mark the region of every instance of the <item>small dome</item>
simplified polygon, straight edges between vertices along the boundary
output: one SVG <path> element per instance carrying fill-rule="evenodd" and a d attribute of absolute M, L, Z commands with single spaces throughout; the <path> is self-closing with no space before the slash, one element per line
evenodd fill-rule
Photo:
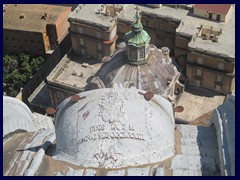
<path fill-rule="evenodd" d="M 33 122 L 33 115 L 28 106 L 18 99 L 12 97 L 4 96 L 3 97 L 3 137 L 8 134 L 13 132 L 17 130 L 23 130 L 29 132 L 33 132 L 37 130 Z"/>
<path fill-rule="evenodd" d="M 125 34 L 124 39 L 125 42 L 129 45 L 138 46 L 136 47 L 147 45 L 151 39 L 147 32 L 144 30 L 141 22 L 141 15 L 140 17 L 138 10 L 135 15 L 136 21 L 132 26 L 132 31 L 129 32 Z"/>
<path fill-rule="evenodd" d="M 145 99 L 144 92 L 135 89 L 115 88 L 111 89 L 101 89 L 85 92 L 78 94 L 80 97 L 78 102 L 72 102 L 70 97 L 63 101 L 58 107 L 56 118 L 56 137 L 57 153 L 56 158 L 71 162 L 78 165 L 86 167 L 103 168 L 119 168 L 123 167 L 147 164 L 162 161 L 174 155 L 174 147 L 175 143 L 174 134 L 174 120 L 172 106 L 168 101 L 160 96 L 156 95 L 150 99 Z"/>
<path fill-rule="evenodd" d="M 140 23 L 137 23 L 133 24 L 132 28 L 134 32 L 140 32 L 143 28 L 142 24 Z"/>
<path fill-rule="evenodd" d="M 142 46 L 148 44 L 150 40 L 150 36 L 148 34 L 145 30 L 141 30 L 140 32 L 136 33 L 133 31 L 131 31 L 125 34 L 124 38 L 125 42 L 129 43 L 127 44 L 129 45 L 138 46 Z"/>
<path fill-rule="evenodd" d="M 137 6 L 136 8 L 136 13 L 135 17 L 136 21 L 132 26 L 132 31 L 129 32 L 125 34 L 124 39 L 125 42 L 127 46 L 126 51 L 128 58 L 128 62 L 133 65 L 140 65 L 145 64 L 148 56 L 148 50 L 147 48 L 151 39 L 147 32 L 143 30 L 143 27 L 141 23 L 141 17 L 139 14 L 138 10 L 139 10 Z"/>

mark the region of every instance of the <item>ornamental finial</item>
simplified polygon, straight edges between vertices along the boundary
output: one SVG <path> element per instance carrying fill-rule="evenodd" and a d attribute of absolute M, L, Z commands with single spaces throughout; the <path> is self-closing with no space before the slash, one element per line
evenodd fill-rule
<path fill-rule="evenodd" d="M 138 7 L 137 5 L 136 8 L 133 9 L 136 9 L 136 13 L 135 18 L 137 23 L 140 23 L 140 20 L 141 18 L 138 10 L 140 10 Z"/>

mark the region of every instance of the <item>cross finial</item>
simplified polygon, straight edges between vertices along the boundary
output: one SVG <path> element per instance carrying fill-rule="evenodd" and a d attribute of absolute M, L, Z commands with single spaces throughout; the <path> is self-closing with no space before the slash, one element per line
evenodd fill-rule
<path fill-rule="evenodd" d="M 137 5 L 136 8 L 133 9 L 136 9 L 136 14 L 138 14 L 138 10 L 140 10 L 138 7 Z"/>
<path fill-rule="evenodd" d="M 136 8 L 133 9 L 136 9 L 136 13 L 135 17 L 137 22 L 139 23 L 140 21 L 140 17 L 138 9 L 139 10 L 140 10 L 137 5 Z"/>

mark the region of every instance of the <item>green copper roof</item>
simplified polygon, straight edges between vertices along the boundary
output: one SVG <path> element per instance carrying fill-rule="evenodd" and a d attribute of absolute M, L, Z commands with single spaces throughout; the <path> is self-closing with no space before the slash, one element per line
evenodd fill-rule
<path fill-rule="evenodd" d="M 136 8 L 136 13 L 135 17 L 136 21 L 132 26 L 132 31 L 129 32 L 125 34 L 124 39 L 127 44 L 137 46 L 141 46 L 146 44 L 149 43 L 150 39 L 150 37 L 146 31 L 142 29 L 144 28 L 143 27 L 141 23 L 141 16 L 139 14 L 138 10 L 139 10 L 137 6 Z"/>
<path fill-rule="evenodd" d="M 145 44 L 149 43 L 150 39 L 150 37 L 146 31 L 144 30 L 139 31 L 141 32 L 131 31 L 125 34 L 124 40 L 130 45 L 139 46 L 145 45 Z M 134 31 L 134 28 L 133 29 Z"/>

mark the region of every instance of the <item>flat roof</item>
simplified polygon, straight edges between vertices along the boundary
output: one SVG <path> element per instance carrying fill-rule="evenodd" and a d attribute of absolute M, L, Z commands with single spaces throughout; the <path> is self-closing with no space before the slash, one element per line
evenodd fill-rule
<path fill-rule="evenodd" d="M 193 40 L 187 45 L 191 48 L 193 48 L 204 51 L 207 51 L 211 53 L 216 53 L 221 56 L 226 56 L 235 59 L 235 7 L 231 13 L 231 17 L 230 17 L 228 22 L 227 23 L 223 22 L 218 22 L 210 21 L 206 20 L 200 24 L 196 24 L 199 28 L 201 24 L 205 26 L 210 26 L 222 29 L 222 34 L 219 35 L 218 42 L 213 42 L 210 40 L 204 40 L 201 38 L 195 38 L 195 40 L 191 39 Z M 197 30 L 197 28 L 195 32 L 196 34 Z"/>
<path fill-rule="evenodd" d="M 81 4 L 83 5 L 79 5 L 69 16 L 69 21 L 73 21 L 80 22 L 87 25 L 91 26 L 95 26 L 94 25 L 100 28 L 102 27 L 103 28 L 108 29 L 115 25 L 116 23 L 113 17 L 112 16 L 108 16 L 100 13 L 95 13 L 101 8 L 101 4 Z"/>
<path fill-rule="evenodd" d="M 193 14 L 191 11 L 179 8 L 174 8 L 162 5 L 160 8 L 153 8 L 145 6 L 139 6 L 140 12 L 147 14 L 151 14 L 156 16 L 162 18 L 172 19 L 174 21 L 178 21 L 182 23 L 177 27 L 176 32 L 185 36 L 192 37 L 198 32 L 198 29 L 201 25 L 206 26 L 212 26 L 216 28 L 222 29 L 222 34 L 220 35 L 217 43 L 209 40 L 203 40 L 200 38 L 196 38 L 196 40 L 189 43 L 189 47 L 193 48 L 197 48 L 202 50 L 211 52 L 227 56 L 231 58 L 235 58 L 235 8 L 233 5 L 233 10 L 231 14 L 228 22 L 222 22 L 212 21 L 195 16 Z M 124 11 L 120 15 L 119 19 L 131 22 L 134 22 L 135 11 L 136 5 L 132 4 L 127 4 L 129 5 L 125 5 Z"/>
<path fill-rule="evenodd" d="M 102 64 L 103 63 L 96 63 L 96 61 L 87 59 L 88 60 L 84 60 L 89 63 L 86 68 L 85 66 L 84 68 L 83 63 L 84 59 L 82 59 L 78 56 L 70 56 L 70 57 L 66 54 L 58 64 L 53 70 L 47 78 L 48 83 L 51 84 L 65 87 L 67 90 L 67 88 L 71 88 L 76 90 L 80 92 L 85 90 L 84 89 L 88 84 L 87 82 L 90 77 L 95 75 L 97 71 L 98 71 Z"/>
<path fill-rule="evenodd" d="M 6 7 L 3 19 L 3 29 L 8 29 L 24 31 L 41 32 L 44 27 L 48 24 L 54 24 L 60 15 L 65 11 L 71 8 L 72 7 L 62 6 L 51 5 L 37 4 L 11 4 Z M 47 14 L 48 18 L 44 19 L 42 18 L 46 12 Z"/>
<path fill-rule="evenodd" d="M 194 7 L 194 8 L 208 11 L 215 13 L 225 14 L 225 16 L 228 12 L 231 6 L 231 4 L 196 4 Z"/>

